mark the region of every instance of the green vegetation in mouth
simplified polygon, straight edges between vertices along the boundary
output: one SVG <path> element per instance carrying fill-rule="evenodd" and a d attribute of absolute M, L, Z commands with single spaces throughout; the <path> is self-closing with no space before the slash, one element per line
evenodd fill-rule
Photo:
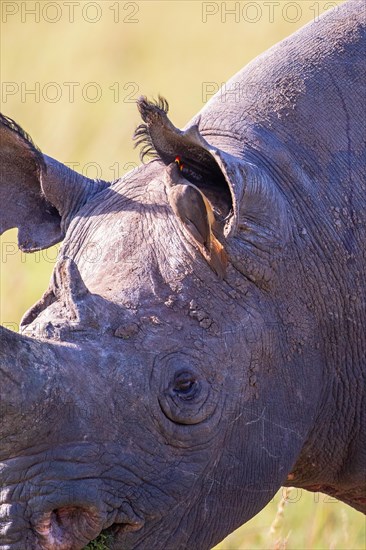
<path fill-rule="evenodd" d="M 101 533 L 97 538 L 93 540 L 86 546 L 85 546 L 83 550 L 109 550 L 109 545 L 112 541 L 112 535 L 108 535 Z"/>

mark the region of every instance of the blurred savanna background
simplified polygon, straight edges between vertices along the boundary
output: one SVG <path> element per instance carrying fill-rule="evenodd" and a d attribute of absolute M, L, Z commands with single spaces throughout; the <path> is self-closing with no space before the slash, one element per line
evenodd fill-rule
<path fill-rule="evenodd" d="M 338 2 L 317 1 L 203 2 L 195 0 L 157 1 L 152 0 L 132 2 L 118 1 L 3 1 L 1 5 L 1 111 L 21 124 L 43 151 L 89 176 L 111 180 L 121 176 L 140 162 L 131 138 L 139 119 L 135 101 L 141 94 L 153 97 L 161 94 L 169 100 L 171 120 L 179 127 L 184 126 L 226 80 L 252 59 L 328 9 L 337 6 Z M 294 489 L 281 491 L 263 511 L 218 546 L 219 550 L 260 549 L 365 549 L 365 521 L 362 515 L 328 497 Z M 16 230 L 10 230 L 1 237 L 0 290 L 1 296 L 0 323 L 17 331 L 21 316 L 41 295 L 47 286 L 57 253 L 57 247 L 30 255 L 21 254 L 16 248 Z"/>

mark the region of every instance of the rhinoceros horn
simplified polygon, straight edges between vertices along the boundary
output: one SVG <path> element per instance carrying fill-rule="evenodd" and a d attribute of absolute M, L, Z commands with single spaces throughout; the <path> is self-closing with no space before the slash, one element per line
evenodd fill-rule
<path fill-rule="evenodd" d="M 1 420 L 0 431 L 0 438 L 4 443 L 4 438 L 11 433 L 15 423 L 40 399 L 41 393 L 45 398 L 54 373 L 54 355 L 50 345 L 13 332 L 0 326 L 0 416 Z"/>

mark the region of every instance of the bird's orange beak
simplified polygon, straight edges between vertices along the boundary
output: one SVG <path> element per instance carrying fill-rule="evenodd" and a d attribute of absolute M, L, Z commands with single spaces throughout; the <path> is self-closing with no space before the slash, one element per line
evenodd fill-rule
<path fill-rule="evenodd" d="M 180 157 L 178 156 L 176 156 L 175 159 L 176 164 L 177 164 L 180 171 L 182 171 L 183 167 L 183 164 Z"/>

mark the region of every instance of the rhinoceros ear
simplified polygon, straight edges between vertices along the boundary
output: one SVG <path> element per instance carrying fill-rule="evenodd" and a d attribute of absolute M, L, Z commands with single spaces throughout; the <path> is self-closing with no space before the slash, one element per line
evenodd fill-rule
<path fill-rule="evenodd" d="M 151 102 L 142 96 L 138 101 L 138 108 L 144 122 L 136 130 L 135 135 L 136 145 L 142 145 L 141 160 L 147 155 L 160 159 L 168 166 L 175 161 L 180 166 L 183 176 L 201 190 L 213 206 L 216 220 L 221 221 L 221 227 L 216 227 L 223 237 L 238 236 L 238 242 L 249 251 L 254 247 L 262 246 L 269 250 L 276 246 L 283 246 L 287 238 L 287 216 L 286 205 L 271 177 L 263 168 L 256 165 L 248 150 L 246 158 L 243 152 L 232 154 L 210 144 L 202 136 L 197 125 L 190 126 L 187 130 L 182 131 L 175 127 L 167 117 L 168 107 L 166 100 L 159 98 L 157 102 Z M 249 256 L 240 251 L 239 257 L 244 258 Z M 230 250 L 230 260 L 234 257 Z"/>
<path fill-rule="evenodd" d="M 245 181 L 242 164 L 239 159 L 212 146 L 201 135 L 196 124 L 183 131 L 175 127 L 167 117 L 168 105 L 165 99 L 159 98 L 157 102 L 149 101 L 142 96 L 138 101 L 138 108 L 144 122 L 136 129 L 134 137 L 137 146 L 142 145 L 140 156 L 141 160 L 148 156 L 162 160 L 167 166 L 176 161 L 181 168 L 182 176 L 201 190 L 213 206 L 216 218 L 221 226 L 222 234 L 226 237 L 234 233 L 238 222 L 240 205 L 244 190 Z"/>
<path fill-rule="evenodd" d="M 103 182 L 93 182 L 71 170 L 62 164 L 43 155 L 37 148 L 24 130 L 11 119 L 0 114 L 0 234 L 13 227 L 18 227 L 18 243 L 21 250 L 29 252 L 46 248 L 62 240 L 68 224 L 79 208 L 92 196 L 107 185 Z"/>

